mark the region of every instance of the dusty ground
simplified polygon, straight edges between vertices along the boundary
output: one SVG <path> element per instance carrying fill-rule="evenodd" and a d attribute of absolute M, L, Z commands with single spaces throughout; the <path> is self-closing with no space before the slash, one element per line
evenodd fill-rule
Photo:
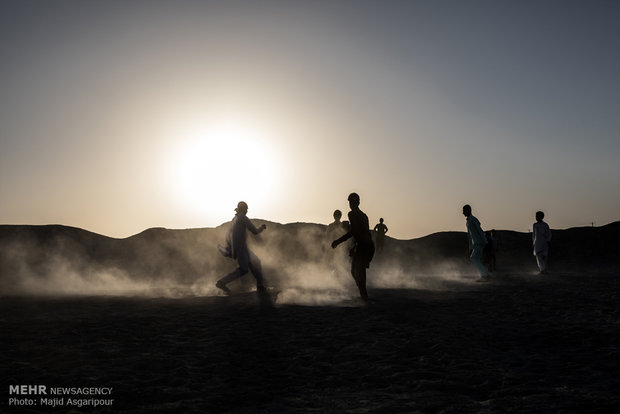
<path fill-rule="evenodd" d="M 73 412 L 153 412 L 177 409 L 181 412 L 355 412 L 492 413 L 573 412 L 620 412 L 620 279 L 615 274 L 585 274 L 500 275 L 490 284 L 447 283 L 442 290 L 370 290 L 374 302 L 364 307 L 354 299 L 328 306 L 285 305 L 248 294 L 231 297 L 194 297 L 171 299 L 97 297 L 33 298 L 5 297 L 0 300 L 2 412 L 17 412 L 25 409 L 8 406 L 10 384 L 44 384 L 50 387 L 113 387 L 113 406 L 98 410 L 84 409 Z M 37 406 L 31 412 L 71 412 L 71 407 L 45 408 Z"/>

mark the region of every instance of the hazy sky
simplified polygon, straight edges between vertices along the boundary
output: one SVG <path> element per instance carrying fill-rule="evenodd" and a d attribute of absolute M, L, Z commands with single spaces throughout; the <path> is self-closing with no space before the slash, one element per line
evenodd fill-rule
<path fill-rule="evenodd" d="M 484 227 L 528 231 L 536 210 L 543 209 L 553 229 L 620 220 L 620 2 L 616 1 L 165 1 L 28 1 L 0 2 L 0 224 L 67 224 L 115 237 L 125 237 L 154 226 L 173 228 L 212 227 L 231 219 L 238 200 L 249 202 L 249 216 L 285 223 L 299 221 L 328 223 L 335 208 L 348 212 L 347 195 L 356 190 L 373 226 L 383 216 L 393 237 L 408 239 L 443 230 L 465 230 L 461 207 L 468 202 Z"/>

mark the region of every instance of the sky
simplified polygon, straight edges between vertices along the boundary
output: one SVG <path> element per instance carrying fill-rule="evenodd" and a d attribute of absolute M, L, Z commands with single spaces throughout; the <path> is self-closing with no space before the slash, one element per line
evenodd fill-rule
<path fill-rule="evenodd" d="M 537 210 L 543 210 L 552 229 L 605 224 L 620 219 L 620 1 L 337 1 L 44 1 L 1 1 L 0 8 L 0 224 L 65 224 L 113 237 L 127 237 L 150 227 L 182 228 L 215 227 L 231 219 L 238 200 L 249 203 L 249 216 L 282 223 L 299 222 L 330 223 L 334 209 L 348 212 L 347 194 L 357 191 L 372 228 L 383 216 L 391 237 L 410 239 L 441 231 L 466 230 L 461 208 L 469 203 L 485 229 L 529 231 Z"/>

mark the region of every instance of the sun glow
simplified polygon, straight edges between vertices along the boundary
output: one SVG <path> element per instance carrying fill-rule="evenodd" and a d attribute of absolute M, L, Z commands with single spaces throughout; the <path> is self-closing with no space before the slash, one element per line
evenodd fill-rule
<path fill-rule="evenodd" d="M 274 149 L 269 147 L 269 142 L 255 130 L 236 123 L 227 123 L 210 127 L 190 135 L 180 146 L 173 160 L 173 186 L 178 200 L 185 210 L 221 222 L 229 220 L 238 201 L 245 200 L 255 212 L 269 204 L 278 176 L 277 165 L 274 155 Z"/>

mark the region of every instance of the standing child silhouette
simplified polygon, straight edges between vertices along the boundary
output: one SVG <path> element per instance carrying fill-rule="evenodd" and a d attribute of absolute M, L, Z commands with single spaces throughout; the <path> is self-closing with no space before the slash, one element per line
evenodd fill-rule
<path fill-rule="evenodd" d="M 348 198 L 349 204 L 351 210 L 348 214 L 350 225 L 349 231 L 341 237 L 332 242 L 332 248 L 336 247 L 341 243 L 353 237 L 355 244 L 351 252 L 352 258 L 351 273 L 358 287 L 362 300 L 367 301 L 368 297 L 366 286 L 366 270 L 369 266 L 374 254 L 375 249 L 369 228 L 368 216 L 359 209 L 360 199 L 359 195 L 355 193 L 351 193 Z"/>

